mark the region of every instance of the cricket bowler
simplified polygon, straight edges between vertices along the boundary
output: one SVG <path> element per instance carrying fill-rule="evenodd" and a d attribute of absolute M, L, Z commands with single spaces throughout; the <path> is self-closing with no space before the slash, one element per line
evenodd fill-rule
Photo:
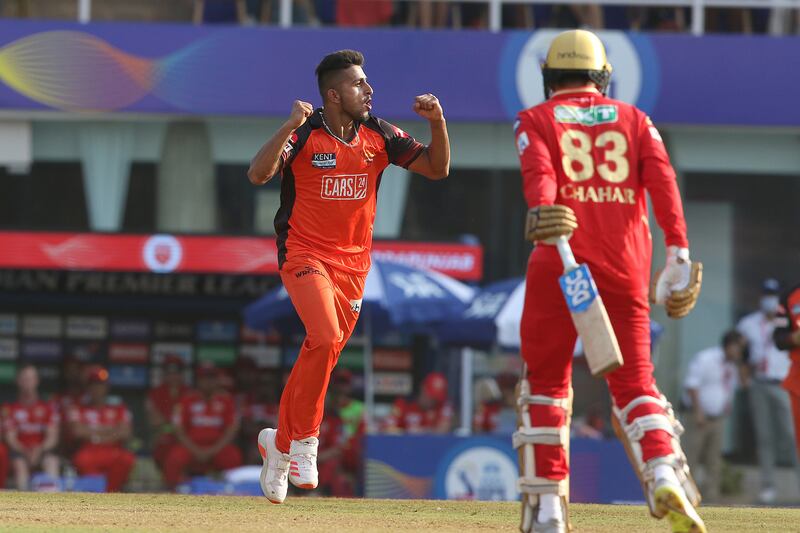
<path fill-rule="evenodd" d="M 301 489 L 314 489 L 318 483 L 317 457 L 319 432 L 323 416 L 324 400 L 333 368 L 359 317 L 370 255 L 378 189 L 384 169 L 392 163 L 434 180 L 444 178 L 449 174 L 450 152 L 448 134 L 442 108 L 434 94 L 416 96 L 412 109 L 430 123 L 431 145 L 424 146 L 399 128 L 372 115 L 373 91 L 363 70 L 364 59 L 360 51 L 344 50 L 327 55 L 315 69 L 323 106 L 315 110 L 310 103 L 295 101 L 289 118 L 255 155 L 247 175 L 254 185 L 264 184 L 277 174 L 281 176 L 280 206 L 275 218 L 280 275 L 291 300 L 306 329 L 306 336 L 280 400 L 278 429 L 265 428 L 258 434 L 258 447 L 264 461 L 260 482 L 266 497 L 273 503 L 284 502 L 289 481 Z"/>
<path fill-rule="evenodd" d="M 649 284 L 652 248 L 645 193 L 649 193 L 658 224 L 664 230 L 667 252 L 666 266 L 657 277 L 651 298 L 664 306 L 671 318 L 682 318 L 694 307 L 701 285 L 701 265 L 690 261 L 686 225 L 675 174 L 658 131 L 643 111 L 605 95 L 612 70 L 600 39 L 589 31 L 575 30 L 561 33 L 553 40 L 542 68 L 546 102 L 520 112 L 514 127 L 525 196 L 529 209 L 525 237 L 536 245 L 528 264 L 525 301 L 521 325 L 521 353 L 527 368 L 519 387 L 519 428 L 513 439 L 520 456 L 521 532 L 569 532 L 569 428 L 572 404 L 571 365 L 577 330 L 558 280 L 564 271 L 559 252 L 567 238 L 577 261 L 588 265 L 598 295 L 603 299 L 624 363 L 605 375 L 613 400 L 612 421 L 642 484 L 651 515 L 668 520 L 674 532 L 705 532 L 705 526 L 695 509 L 701 500 L 678 440 L 683 430 L 654 380 L 649 337 Z M 601 321 L 592 326 L 598 334 L 605 333 Z"/>

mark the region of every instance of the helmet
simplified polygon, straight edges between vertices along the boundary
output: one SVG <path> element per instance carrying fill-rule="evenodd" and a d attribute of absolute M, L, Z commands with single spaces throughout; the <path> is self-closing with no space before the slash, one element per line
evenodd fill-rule
<path fill-rule="evenodd" d="M 565 75 L 572 74 L 584 74 L 593 82 L 599 86 L 602 93 L 606 93 L 612 70 L 611 66 L 607 60 L 604 46 L 598 37 L 594 33 L 584 30 L 569 30 L 561 33 L 555 37 L 550 46 L 545 61 L 542 65 L 542 70 L 545 95 L 546 99 L 550 97 L 550 87 Z"/>

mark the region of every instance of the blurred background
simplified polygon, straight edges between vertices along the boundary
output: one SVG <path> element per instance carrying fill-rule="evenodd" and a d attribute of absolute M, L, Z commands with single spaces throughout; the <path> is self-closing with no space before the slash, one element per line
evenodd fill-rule
<path fill-rule="evenodd" d="M 123 405 L 128 413 L 111 424 L 132 425 L 109 442 L 137 456 L 122 484 L 126 490 L 247 491 L 249 476 L 224 477 L 212 468 L 164 480 L 155 452 L 181 424 L 179 381 L 194 387 L 200 374 L 234 397 L 240 465 L 258 464 L 253 435 L 275 421 L 280 388 L 303 340 L 291 316 L 263 314 L 263 296 L 280 285 L 272 221 L 279 202 L 280 182 L 254 188 L 245 177 L 251 157 L 286 117 L 295 98 L 320 105 L 313 69 L 326 53 L 348 47 L 364 52 L 377 114 L 427 142 L 428 128 L 410 109 L 414 95 L 432 91 L 442 101 L 453 145 L 449 179 L 431 183 L 400 168 L 387 169 L 380 189 L 374 258 L 410 268 L 432 269 L 464 284 L 450 315 L 421 325 L 389 321 L 375 329 L 362 326 L 342 354 L 329 399 L 323 444 L 333 451 L 321 471 L 323 492 L 334 495 L 514 499 L 515 460 L 508 436 L 514 428 L 513 390 L 521 364 L 518 353 L 519 285 L 531 247 L 521 236 L 526 211 L 511 126 L 517 111 L 542 101 L 540 64 L 557 29 L 583 27 L 599 31 L 614 69 L 609 95 L 642 107 L 659 127 L 677 172 L 689 228 L 692 256 L 705 262 L 704 292 L 690 319 L 673 323 L 660 309 L 653 310 L 653 355 L 659 386 L 679 411 L 691 360 L 749 313 L 759 312 L 762 296 L 782 293 L 800 278 L 800 109 L 794 105 L 800 2 L 793 0 L 717 0 L 564 2 L 333 0 L 0 0 L 0 401 L 5 402 L 6 488 L 21 487 L 19 436 L 57 424 L 60 487 L 109 488 L 109 473 L 76 464 L 75 455 L 92 438 L 70 435 L 88 422 L 80 410 L 91 382 L 107 383 L 110 397 L 95 404 Z M 576 347 L 573 493 L 577 501 L 641 500 L 635 477 L 609 488 L 609 473 L 626 461 L 619 445 L 609 438 L 610 403 L 604 382 L 591 379 Z M 719 498 L 738 503 L 775 502 L 765 490 L 773 487 L 789 503 L 800 502 L 796 465 L 795 442 L 776 429 L 770 441 L 779 470 L 770 485 L 759 471 L 748 387 L 741 386 L 725 413 Z M 17 373 L 32 364 L 40 380 L 37 396 L 53 410 L 29 428 L 11 407 L 18 397 Z M 420 446 L 431 464 L 409 465 L 398 459 L 409 446 Z M 664 263 L 663 237 L 653 219 L 654 269 Z M 406 303 L 386 302 L 380 305 L 424 305 L 425 290 Z M 788 368 L 788 354 L 771 347 L 771 356 Z M 761 377 L 770 382 L 782 380 L 781 372 Z"/>

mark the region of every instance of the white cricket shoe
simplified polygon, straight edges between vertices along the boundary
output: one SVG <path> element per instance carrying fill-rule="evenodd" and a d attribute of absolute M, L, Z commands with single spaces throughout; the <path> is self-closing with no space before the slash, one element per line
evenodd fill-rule
<path fill-rule="evenodd" d="M 316 488 L 318 484 L 317 455 L 319 440 L 313 436 L 299 441 L 292 440 L 290 446 L 289 459 L 290 457 L 289 479 L 293 485 L 299 488 L 308 490 Z"/>
<path fill-rule="evenodd" d="M 281 504 L 285 499 L 288 488 L 289 455 L 281 452 L 277 448 L 275 442 L 277 429 L 266 428 L 261 430 L 258 436 L 258 448 L 263 460 L 263 464 L 260 476 L 260 483 L 263 493 L 272 504 Z"/>

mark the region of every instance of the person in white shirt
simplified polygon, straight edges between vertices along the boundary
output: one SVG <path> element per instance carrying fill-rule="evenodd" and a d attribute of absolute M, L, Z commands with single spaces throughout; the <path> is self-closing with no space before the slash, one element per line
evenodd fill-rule
<path fill-rule="evenodd" d="M 686 417 L 685 450 L 690 467 L 695 470 L 702 464 L 705 474 L 701 490 L 705 501 L 716 501 L 719 496 L 722 452 L 722 441 L 724 422 L 731 409 L 735 390 L 739 381 L 738 375 L 747 341 L 739 332 L 732 330 L 724 334 L 720 345 L 708 348 L 697 353 L 690 362 L 684 381 L 684 403 L 689 410 L 689 416 Z"/>
<path fill-rule="evenodd" d="M 758 497 L 761 503 L 769 504 L 775 502 L 777 495 L 774 480 L 774 471 L 776 460 L 776 448 L 783 447 L 791 457 L 800 478 L 800 465 L 797 458 L 790 397 L 781 384 L 788 374 L 790 363 L 788 352 L 777 349 L 773 339 L 773 333 L 778 322 L 780 284 L 774 279 L 768 279 L 763 282 L 760 309 L 743 317 L 737 325 L 737 330 L 747 338 L 749 346 L 748 368 L 750 376 L 749 391 L 750 408 L 755 430 L 758 461 L 761 472 L 761 491 Z"/>

